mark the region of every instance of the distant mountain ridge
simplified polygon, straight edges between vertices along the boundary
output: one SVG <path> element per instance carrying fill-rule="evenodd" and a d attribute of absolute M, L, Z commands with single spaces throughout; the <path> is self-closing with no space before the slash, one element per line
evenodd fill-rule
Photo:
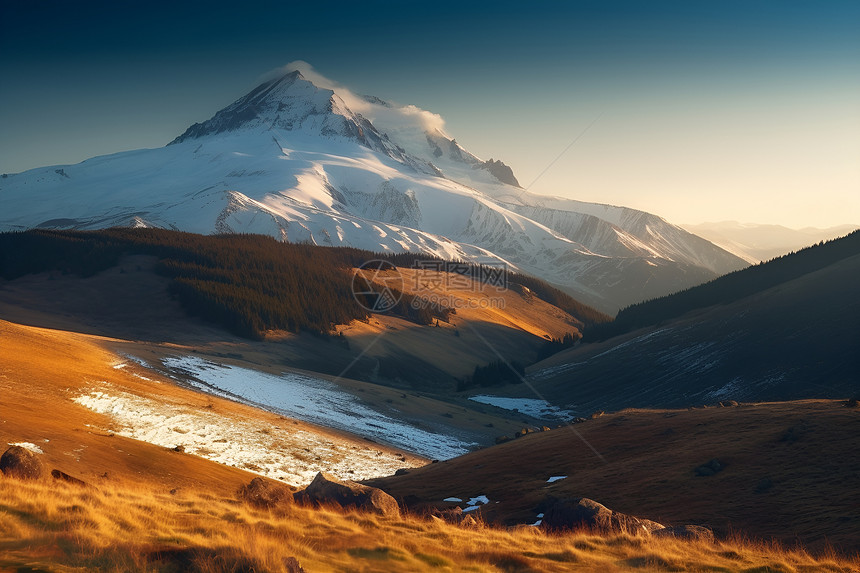
<path fill-rule="evenodd" d="M 809 247 L 756 266 L 725 275 L 707 283 L 670 295 L 632 305 L 621 310 L 614 321 L 601 326 L 598 330 L 592 332 L 592 336 L 603 339 L 647 326 L 655 325 L 693 311 L 721 304 L 731 303 L 757 294 L 860 254 L 860 231 L 854 231 L 844 237 Z"/>
<path fill-rule="evenodd" d="M 679 225 L 684 229 L 702 237 L 753 264 L 771 259 L 819 242 L 843 236 L 859 228 L 859 225 L 843 225 L 827 228 L 818 228 L 808 227 L 800 229 L 793 229 L 779 225 L 772 225 L 741 223 L 734 221 L 725 221 L 714 223 L 705 223 L 694 225 Z"/>
<path fill-rule="evenodd" d="M 509 265 L 512 269 L 541 278 L 607 313 L 632 303 L 682 289 L 746 266 L 742 260 L 656 216 L 636 210 L 535 195 L 524 191 L 510 168 L 500 161 L 479 159 L 439 129 L 437 117 L 413 106 L 399 107 L 372 97 L 358 97 L 343 89 L 320 87 L 297 71 L 289 71 L 265 82 L 206 121 L 193 125 L 164 148 L 124 152 L 88 160 L 76 165 L 40 168 L 0 178 L 0 231 L 39 228 L 99 229 L 114 226 L 160 227 L 205 234 L 241 232 L 267 234 L 280 240 L 390 252 L 423 252 L 440 258 Z"/>
<path fill-rule="evenodd" d="M 860 352 L 860 300 L 857 296 L 857 279 L 860 275 L 860 230 L 847 236 L 715 279 L 701 286 L 621 310 L 613 323 L 596 326 L 585 333 L 591 342 L 559 353 L 533 366 L 526 376 L 552 403 L 583 413 L 597 409 L 619 409 L 627 407 L 686 407 L 724 400 L 753 401 L 851 397 L 860 393 Z"/>

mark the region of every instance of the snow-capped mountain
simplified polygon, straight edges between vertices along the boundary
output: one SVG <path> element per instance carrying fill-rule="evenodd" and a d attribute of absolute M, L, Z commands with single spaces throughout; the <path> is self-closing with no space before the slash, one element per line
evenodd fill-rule
<path fill-rule="evenodd" d="M 478 159 L 434 125 L 434 115 L 413 106 L 397 107 L 373 97 L 359 97 L 346 90 L 320 87 L 295 70 L 265 82 L 203 123 L 193 125 L 164 148 L 140 150 L 93 158 L 76 165 L 47 167 L 0 177 L 0 231 L 35 228 L 93 229 L 114 226 L 156 226 L 202 233 L 250 232 L 272 235 L 283 240 L 350 246 L 377 251 L 419 251 L 450 259 L 506 263 L 515 269 L 544 278 L 609 313 L 627 304 L 681 289 L 744 266 L 744 261 L 654 215 L 630 209 L 530 194 L 521 189 L 511 169 L 500 161 Z"/>

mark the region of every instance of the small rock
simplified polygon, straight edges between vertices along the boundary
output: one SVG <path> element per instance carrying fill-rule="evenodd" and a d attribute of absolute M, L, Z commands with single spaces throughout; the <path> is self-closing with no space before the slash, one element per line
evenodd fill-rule
<path fill-rule="evenodd" d="M 515 438 L 519 438 L 524 436 L 530 433 L 532 433 L 533 429 L 525 427 L 516 432 L 514 436 Z"/>
<path fill-rule="evenodd" d="M 284 559 L 284 566 L 287 573 L 305 573 L 305 571 L 300 565 L 298 560 L 294 557 L 288 557 Z"/>
<path fill-rule="evenodd" d="M 54 479 L 75 485 L 79 486 L 88 487 L 87 483 L 77 478 L 71 476 L 57 469 L 51 470 L 51 475 Z"/>
<path fill-rule="evenodd" d="M 605 411 L 597 411 L 595 412 L 590 415 L 591 419 L 596 419 L 603 416 L 605 413 Z"/>
<path fill-rule="evenodd" d="M 708 462 L 694 469 L 694 471 L 697 476 L 705 477 L 712 476 L 724 469 L 725 465 L 717 459 L 713 459 Z"/>
<path fill-rule="evenodd" d="M 185 446 L 183 445 L 178 445 L 173 448 L 173 451 L 178 452 L 185 452 Z"/>
<path fill-rule="evenodd" d="M 755 490 L 756 493 L 763 493 L 769 490 L 773 487 L 773 481 L 769 478 L 762 478 L 757 484 Z"/>
<path fill-rule="evenodd" d="M 467 514 L 464 514 L 461 507 L 458 506 L 446 509 L 433 509 L 430 514 L 432 518 L 450 523 L 460 523 Z"/>
<path fill-rule="evenodd" d="M 506 435 L 502 435 L 495 438 L 495 443 L 498 444 L 508 442 L 512 440 L 513 439 Z"/>
<path fill-rule="evenodd" d="M 400 476 L 409 474 L 410 472 L 408 468 L 401 468 L 397 470 L 396 470 L 394 474 L 396 476 Z"/>
<path fill-rule="evenodd" d="M 20 446 L 10 446 L 0 458 L 0 471 L 4 476 L 25 480 L 35 480 L 41 478 L 43 474 L 43 468 L 42 463 L 35 453 L 27 449 Z"/>

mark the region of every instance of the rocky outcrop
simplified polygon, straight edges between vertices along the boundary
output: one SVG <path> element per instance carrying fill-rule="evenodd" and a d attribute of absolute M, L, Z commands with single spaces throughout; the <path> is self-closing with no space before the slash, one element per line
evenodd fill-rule
<path fill-rule="evenodd" d="M 666 526 L 646 519 L 639 518 L 614 511 L 595 501 L 587 498 L 581 498 L 577 500 L 559 500 L 552 504 L 545 512 L 541 525 L 544 529 L 552 531 L 583 528 L 604 533 L 638 533 L 649 534 Z"/>
<path fill-rule="evenodd" d="M 595 501 L 587 498 L 581 498 L 577 500 L 557 500 L 551 503 L 542 518 L 541 527 L 549 531 L 558 531 L 576 529 L 585 529 L 604 534 L 622 533 L 652 535 L 663 537 L 673 537 L 686 540 L 714 542 L 713 531 L 704 526 L 692 525 L 668 526 L 646 519 L 640 518 L 614 511 Z"/>
<path fill-rule="evenodd" d="M 691 540 L 696 540 L 714 542 L 714 536 L 713 531 L 703 526 L 689 525 L 666 527 L 653 532 L 654 535 L 660 537 L 673 537 Z"/>
<path fill-rule="evenodd" d="M 40 479 L 44 473 L 42 463 L 36 454 L 26 448 L 19 446 L 10 446 L 0 458 L 0 471 L 5 476 L 25 480 L 33 480 Z"/>
<path fill-rule="evenodd" d="M 294 491 L 287 486 L 261 477 L 256 477 L 249 484 L 242 486 L 239 490 L 238 495 L 241 499 L 254 506 L 268 509 L 285 504 L 292 504 Z"/>
<path fill-rule="evenodd" d="M 306 489 L 299 492 L 295 495 L 295 499 L 301 503 L 322 504 L 336 504 L 346 508 L 355 508 L 387 516 L 400 516 L 400 509 L 395 499 L 390 495 L 379 489 L 349 481 L 340 481 L 332 476 L 320 472 Z"/>
<path fill-rule="evenodd" d="M 511 168 L 501 161 L 493 160 L 492 158 L 479 165 L 479 167 L 486 170 L 499 181 L 516 187 L 521 188 L 521 186 L 515 176 Z"/>

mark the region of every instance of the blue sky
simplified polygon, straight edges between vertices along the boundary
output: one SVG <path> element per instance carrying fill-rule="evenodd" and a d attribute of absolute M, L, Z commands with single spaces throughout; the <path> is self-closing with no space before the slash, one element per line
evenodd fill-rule
<path fill-rule="evenodd" d="M 447 131 L 477 155 L 510 163 L 521 182 L 528 185 L 596 117 L 593 127 L 531 187 L 535 192 L 631 206 L 652 211 L 678 223 L 728 219 L 802 226 L 860 222 L 860 2 L 727 1 L 713 2 L 431 2 L 172 2 L 69 2 L 5 0 L 0 5 L 0 172 L 15 172 L 43 165 L 73 163 L 94 155 L 165 144 L 195 121 L 202 121 L 252 88 L 263 74 L 292 60 L 307 60 L 320 73 L 356 91 L 427 109 L 445 117 Z"/>

